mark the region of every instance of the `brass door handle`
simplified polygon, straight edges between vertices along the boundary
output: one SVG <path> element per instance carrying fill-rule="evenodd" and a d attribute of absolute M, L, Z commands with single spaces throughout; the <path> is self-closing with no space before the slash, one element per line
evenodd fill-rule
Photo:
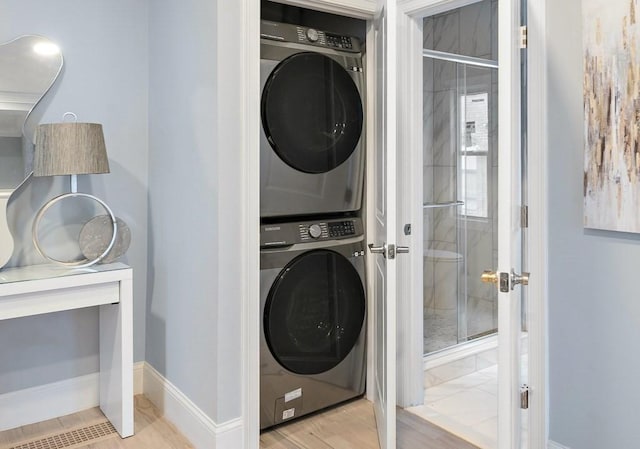
<path fill-rule="evenodd" d="M 481 281 L 485 283 L 496 284 L 499 288 L 500 292 L 508 292 L 509 288 L 514 291 L 515 286 L 519 284 L 524 285 L 528 285 L 529 281 L 529 273 L 523 272 L 522 274 L 518 274 L 512 269 L 510 274 L 508 273 L 501 273 L 488 270 L 483 272 L 481 276 Z"/>
<path fill-rule="evenodd" d="M 485 283 L 496 284 L 496 286 L 499 282 L 499 277 L 497 272 L 488 270 L 482 273 L 481 277 L 481 281 Z"/>

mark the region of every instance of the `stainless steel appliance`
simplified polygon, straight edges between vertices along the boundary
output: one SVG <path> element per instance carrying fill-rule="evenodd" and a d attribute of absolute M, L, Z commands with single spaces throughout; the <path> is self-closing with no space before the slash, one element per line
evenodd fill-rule
<path fill-rule="evenodd" d="M 364 246 L 361 220 L 355 218 L 336 220 L 312 221 L 266 225 L 261 226 L 261 259 L 260 282 L 262 319 L 260 357 L 260 425 L 262 429 L 290 420 L 358 396 L 364 393 L 366 368 L 365 337 L 366 306 L 364 284 Z"/>
<path fill-rule="evenodd" d="M 355 38 L 294 25 L 261 21 L 261 80 L 262 90 L 261 111 L 262 127 L 260 149 L 261 217 L 300 216 L 355 211 L 361 208 L 363 184 L 364 154 L 363 61 L 359 40 Z"/>

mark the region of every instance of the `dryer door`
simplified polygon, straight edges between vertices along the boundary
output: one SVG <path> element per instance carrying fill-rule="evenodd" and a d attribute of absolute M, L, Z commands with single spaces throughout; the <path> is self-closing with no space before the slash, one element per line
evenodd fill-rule
<path fill-rule="evenodd" d="M 293 55 L 285 59 L 274 69 L 264 87 L 262 99 L 262 121 L 265 134 L 272 148 L 285 163 L 297 170 L 307 173 L 325 173 L 335 168 L 347 160 L 357 146 L 362 132 L 363 122 L 363 110 L 361 98 L 356 85 L 348 72 L 336 61 L 321 54 L 310 52 L 301 52 Z"/>
<path fill-rule="evenodd" d="M 281 366 L 294 373 L 308 375 L 323 373 L 338 365 L 350 352 L 360 336 L 365 316 L 365 296 L 362 281 L 359 274 L 347 258 L 331 250 L 313 250 L 305 253 L 292 260 L 279 274 L 268 295 L 264 311 L 264 331 L 267 344 L 272 354 Z"/>

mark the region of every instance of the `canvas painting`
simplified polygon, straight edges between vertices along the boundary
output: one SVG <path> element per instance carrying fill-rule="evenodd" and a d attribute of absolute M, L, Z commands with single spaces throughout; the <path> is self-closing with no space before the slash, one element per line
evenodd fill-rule
<path fill-rule="evenodd" d="M 637 16 L 638 0 L 583 0 L 584 102 L 585 123 L 584 196 L 584 227 L 627 232 L 640 232 L 640 53 L 640 27 Z"/>

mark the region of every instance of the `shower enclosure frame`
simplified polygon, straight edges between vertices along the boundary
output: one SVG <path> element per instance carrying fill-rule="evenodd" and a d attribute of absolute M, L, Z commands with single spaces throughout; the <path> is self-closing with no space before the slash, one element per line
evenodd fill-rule
<path fill-rule="evenodd" d="M 546 448 L 548 436 L 547 423 L 547 350 L 546 345 L 547 275 L 546 271 L 547 245 L 547 225 L 544 219 L 547 206 L 547 193 L 546 164 L 548 159 L 546 141 L 546 101 L 545 0 L 528 0 L 527 15 L 529 19 L 527 76 L 529 102 L 527 106 L 528 125 L 527 146 L 529 151 L 527 161 L 528 168 L 529 220 L 528 237 L 530 249 L 527 255 L 527 264 L 533 274 L 529 286 L 528 297 L 538 299 L 528 303 L 529 327 L 529 380 L 533 393 L 530 398 L 529 413 L 529 449 Z M 398 224 L 412 224 L 411 239 L 422 245 L 422 230 L 422 96 L 414 93 L 422 91 L 422 44 L 422 18 L 474 3 L 474 0 L 399 0 L 399 60 L 402 65 L 398 72 L 405 75 L 399 82 L 398 97 L 400 122 L 399 126 L 400 170 L 404 170 L 402 189 L 413 193 L 399 200 L 404 213 Z M 402 407 L 421 403 L 424 394 L 422 384 L 422 252 L 414 250 L 410 258 L 405 259 L 404 280 L 399 278 L 398 328 L 402 331 L 398 336 L 398 345 L 403 348 L 398 358 L 398 402 Z M 502 434 L 512 438 L 516 424 L 516 394 L 503 395 L 506 390 L 502 386 L 499 413 Z M 501 24 L 507 17 L 510 21 L 515 41 L 518 16 L 517 8 L 507 14 L 501 13 Z M 515 361 L 504 361 L 504 354 L 500 363 L 510 365 L 507 370 L 516 371 Z M 500 449 L 507 448 L 512 442 L 501 436 Z M 516 344 L 505 339 L 503 334 L 502 346 Z M 514 335 L 516 326 L 511 326 L 510 332 Z M 505 422 L 509 428 L 505 433 Z"/>

